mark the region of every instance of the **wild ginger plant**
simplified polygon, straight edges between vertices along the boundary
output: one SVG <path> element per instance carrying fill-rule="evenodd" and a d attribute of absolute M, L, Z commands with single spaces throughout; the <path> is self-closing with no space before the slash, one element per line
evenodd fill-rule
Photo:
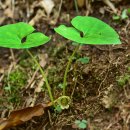
<path fill-rule="evenodd" d="M 96 18 L 88 16 L 75 16 L 77 17 L 73 18 L 71 22 L 72 26 L 73 27 L 68 27 L 64 25 L 61 25 L 53 30 L 57 31 L 56 32 L 65 38 L 66 38 L 77 43 L 77 45 L 72 54 L 68 60 L 68 62 L 65 71 L 63 81 L 63 97 L 61 97 L 59 98 L 60 106 L 66 106 L 63 108 L 68 108 L 70 101 L 71 100 L 69 96 L 66 96 L 67 79 L 67 75 L 71 64 L 75 54 L 78 50 L 80 46 L 85 44 L 90 45 L 112 45 L 121 44 L 121 42 L 119 38 L 119 36 L 115 30 L 107 24 L 100 20 Z"/>
<path fill-rule="evenodd" d="M 59 99 L 54 100 L 48 80 L 46 75 L 38 62 L 29 50 L 29 48 L 36 47 L 46 43 L 50 40 L 50 38 L 39 32 L 34 33 L 34 28 L 30 25 L 26 23 L 22 22 L 14 24 L 7 25 L 0 27 L 0 46 L 2 47 L 18 49 L 26 49 L 29 55 L 30 55 L 37 65 L 45 81 L 46 85 L 52 104 L 55 105 L 55 103 L 58 103 L 61 108 L 61 109 L 65 109 L 69 108 L 71 101 L 70 97 L 66 95 L 67 79 L 67 75 L 71 64 L 75 54 L 78 50 L 80 46 L 85 44 L 96 45 L 102 45 L 119 44 L 121 43 L 119 37 L 119 36 L 114 29 L 105 23 L 98 19 L 93 17 L 83 16 L 78 16 L 74 18 L 73 18 L 71 22 L 72 26 L 74 27 L 66 27 L 65 25 L 61 25 L 53 30 L 57 31 L 56 32 L 64 37 L 77 43 L 77 45 L 69 59 L 66 68 L 63 79 L 63 95 L 58 98 Z"/>
<path fill-rule="evenodd" d="M 0 28 L 0 45 L 1 47 L 17 49 L 26 49 L 28 53 L 32 58 L 36 64 L 38 66 L 45 81 L 51 101 L 52 102 L 54 101 L 53 96 L 51 90 L 51 88 L 48 82 L 46 75 L 38 62 L 29 50 L 29 48 L 36 47 L 46 43 L 50 40 L 50 38 L 46 36 L 42 33 L 38 32 L 34 32 L 35 28 L 30 25 L 26 23 L 22 22 L 18 22 L 20 23 L 13 24 L 2 26 Z"/>

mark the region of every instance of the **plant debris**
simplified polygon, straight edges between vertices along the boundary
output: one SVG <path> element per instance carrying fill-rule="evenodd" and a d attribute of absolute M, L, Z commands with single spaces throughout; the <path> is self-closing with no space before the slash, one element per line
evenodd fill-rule
<path fill-rule="evenodd" d="M 8 118 L 6 118 L 0 119 L 0 130 L 4 130 L 8 128 L 12 128 L 11 127 L 19 125 L 31 119 L 33 118 L 31 117 L 40 116 L 44 114 L 44 110 L 49 107 L 50 107 L 50 103 L 48 104 L 39 104 L 33 107 L 29 107 L 14 111 L 11 112 Z"/>

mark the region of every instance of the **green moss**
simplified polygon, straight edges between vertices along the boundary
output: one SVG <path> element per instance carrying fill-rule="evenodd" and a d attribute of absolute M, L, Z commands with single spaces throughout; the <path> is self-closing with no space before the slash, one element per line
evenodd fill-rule
<path fill-rule="evenodd" d="M 30 69 L 31 67 L 32 70 L 36 70 L 37 66 L 27 53 L 28 52 L 24 51 L 23 52 L 20 56 L 20 60 L 19 65 L 24 68 L 29 68 Z M 38 59 L 37 58 L 37 60 L 38 60 Z"/>
<path fill-rule="evenodd" d="M 123 87 L 130 79 L 130 75 L 128 74 L 126 74 L 121 76 L 117 79 L 118 85 Z"/>
<path fill-rule="evenodd" d="M 24 88 L 27 82 L 28 78 L 28 76 L 26 72 L 24 71 L 19 67 L 20 68 L 18 68 L 14 70 L 8 75 L 5 76 L 4 83 L 5 81 L 4 85 L 4 89 L 6 94 L 6 98 L 7 97 L 9 102 L 19 102 L 20 100 L 20 89 L 21 91 L 23 87 Z"/>
<path fill-rule="evenodd" d="M 24 87 L 25 83 L 26 85 L 27 79 L 27 73 L 25 73 L 25 71 L 18 69 L 14 70 L 14 71 L 10 73 L 8 80 L 8 83 L 9 81 L 11 85 L 14 86 L 18 87 L 19 88 Z"/>

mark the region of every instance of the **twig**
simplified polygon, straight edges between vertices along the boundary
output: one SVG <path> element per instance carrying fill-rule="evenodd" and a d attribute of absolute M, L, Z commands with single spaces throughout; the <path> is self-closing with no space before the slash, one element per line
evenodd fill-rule
<path fill-rule="evenodd" d="M 62 6 L 63 0 L 61 0 L 58 12 L 55 23 L 56 24 L 60 15 Z"/>
<path fill-rule="evenodd" d="M 87 12 L 86 10 L 86 16 L 88 16 L 91 11 L 92 13 L 91 5 L 91 1 L 90 0 L 86 0 L 86 8 Z"/>
<path fill-rule="evenodd" d="M 72 100 L 76 86 L 77 82 L 77 78 L 76 76 L 75 81 L 71 95 L 71 100 Z"/>
<path fill-rule="evenodd" d="M 109 63 L 106 74 L 104 78 L 100 84 L 98 90 L 99 93 L 98 96 L 99 97 L 101 93 L 100 90 L 102 85 L 105 81 L 107 78 L 109 71 L 110 65 Z M 103 72 L 105 72 L 104 70 Z"/>
<path fill-rule="evenodd" d="M 14 17 L 15 7 L 15 0 L 13 0 L 11 1 L 12 5 L 12 9 L 13 15 Z"/>
<path fill-rule="evenodd" d="M 31 81 L 27 84 L 26 89 L 29 87 L 35 78 L 36 75 L 39 70 L 39 68 L 37 68 L 30 80 Z"/>
<path fill-rule="evenodd" d="M 113 4 L 113 3 L 108 0 L 104 0 L 102 1 L 112 9 L 114 13 L 117 13 L 117 10 Z"/>
<path fill-rule="evenodd" d="M 13 49 L 10 49 L 11 56 L 13 61 L 13 65 L 15 68 L 16 62 L 14 54 Z"/>
<path fill-rule="evenodd" d="M 2 74 L 0 78 L 0 82 L 3 80 L 4 76 L 4 74 Z"/>

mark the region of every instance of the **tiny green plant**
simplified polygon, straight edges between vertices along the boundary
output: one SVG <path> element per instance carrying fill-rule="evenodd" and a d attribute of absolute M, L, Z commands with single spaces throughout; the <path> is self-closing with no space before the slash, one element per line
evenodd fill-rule
<path fill-rule="evenodd" d="M 20 23 L 5 25 L 6 26 L 1 26 L 0 29 L 0 46 L 3 47 L 18 49 L 26 49 L 39 46 L 43 44 L 48 42 L 50 39 L 50 38 L 39 32 L 34 32 L 35 29 L 30 25 L 26 23 L 22 22 L 18 22 Z"/>
<path fill-rule="evenodd" d="M 88 16 L 75 16 L 77 17 L 73 18 L 71 22 L 72 26 L 73 27 L 68 27 L 64 25 L 60 25 L 60 26 L 54 29 L 57 33 L 64 37 L 77 43 L 77 45 L 74 50 L 68 61 L 65 71 L 63 81 L 63 95 L 66 96 L 67 79 L 67 75 L 71 64 L 75 54 L 78 50 L 80 46 L 85 44 L 92 45 L 108 45 L 119 44 L 121 43 L 119 37 L 119 36 L 115 30 L 107 24 L 100 20 L 96 18 Z M 87 59 L 81 59 L 79 60 L 83 62 L 88 62 Z M 65 105 L 68 106 L 68 104 Z M 69 100 L 69 95 L 68 98 Z M 69 101 L 68 103 L 70 103 Z"/>
<path fill-rule="evenodd" d="M 129 7 L 128 9 L 124 9 L 121 13 L 120 15 L 116 14 L 114 14 L 112 18 L 114 19 L 112 20 L 125 20 L 129 18 L 130 11 Z"/>
<path fill-rule="evenodd" d="M 129 75 L 130 70 L 130 66 L 129 65 L 126 73 L 122 75 L 117 78 L 117 82 L 120 87 L 124 87 L 127 83 L 130 84 L 130 73 Z"/>
<path fill-rule="evenodd" d="M 18 49 L 26 49 L 28 53 L 32 58 L 35 62 L 41 72 L 42 75 L 45 81 L 51 101 L 53 102 L 54 100 L 52 95 L 51 88 L 46 77 L 46 75 L 38 62 L 32 54 L 28 49 L 30 48 L 39 46 L 46 43 L 50 40 L 50 38 L 46 36 L 42 33 L 38 32 L 34 32 L 35 29 L 30 25 L 26 23 L 22 22 L 19 22 L 19 23 L 7 25 L 0 27 L 0 46 L 2 47 Z"/>
<path fill-rule="evenodd" d="M 46 85 L 52 104 L 54 105 L 57 103 L 61 108 L 62 109 L 68 109 L 71 102 L 71 101 L 70 97 L 66 95 L 67 79 L 67 75 L 71 64 L 73 59 L 74 59 L 75 54 L 78 50 L 81 45 L 85 44 L 100 45 L 119 44 L 121 43 L 118 35 L 115 30 L 105 23 L 98 19 L 93 17 L 82 16 L 78 16 L 71 20 L 73 27 L 67 27 L 63 25 L 61 25 L 57 28 L 55 28 L 55 31 L 64 37 L 73 41 L 77 43 L 77 44 L 73 52 L 68 61 L 64 75 L 63 80 L 63 95 L 58 98 L 59 99 L 54 100 L 49 83 L 47 77 L 45 73 L 36 59 L 29 50 L 29 48 L 36 47 L 46 43 L 50 40 L 50 38 L 39 32 L 34 33 L 34 28 L 30 25 L 26 23 L 22 22 L 14 24 L 7 25 L 0 27 L 0 46 L 2 47 L 18 49 L 26 49 L 26 50 L 31 57 L 39 68 L 40 71 L 45 81 Z M 90 60 L 86 57 L 82 58 L 78 60 L 83 64 L 86 63 Z"/>
<path fill-rule="evenodd" d="M 129 83 L 130 79 L 130 75 L 126 73 L 126 74 L 123 75 L 118 78 L 117 81 L 118 85 L 122 87 L 126 85 L 128 81 Z"/>
<path fill-rule="evenodd" d="M 76 61 L 83 63 L 81 64 L 85 64 L 89 63 L 89 57 L 82 57 L 84 58 L 80 58 Z"/>
<path fill-rule="evenodd" d="M 75 120 L 75 126 L 80 129 L 86 129 L 87 127 L 87 121 L 83 119 L 84 120 Z"/>

